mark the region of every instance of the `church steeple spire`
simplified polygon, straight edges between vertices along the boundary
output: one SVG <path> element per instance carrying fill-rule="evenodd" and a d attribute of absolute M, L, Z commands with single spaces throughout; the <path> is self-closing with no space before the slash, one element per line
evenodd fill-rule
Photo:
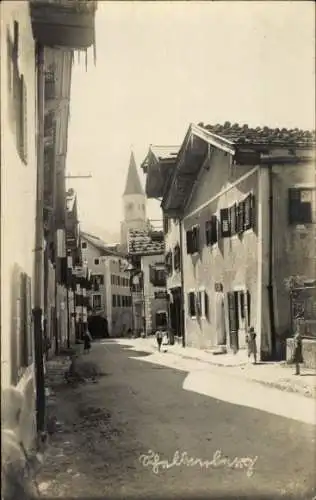
<path fill-rule="evenodd" d="M 131 153 L 128 172 L 125 188 L 123 195 L 144 195 L 144 191 L 141 184 L 139 176 L 137 170 L 135 159 L 133 151 Z"/>

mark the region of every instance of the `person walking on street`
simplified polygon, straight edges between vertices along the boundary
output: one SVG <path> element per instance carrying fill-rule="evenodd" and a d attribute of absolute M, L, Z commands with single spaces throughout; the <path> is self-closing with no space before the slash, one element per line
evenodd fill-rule
<path fill-rule="evenodd" d="M 257 362 L 257 353 L 256 334 L 254 328 L 255 327 L 250 327 L 247 335 L 246 340 L 248 347 L 248 356 L 249 360 L 250 358 L 253 354 L 254 360 L 254 364 L 258 363 Z"/>
<path fill-rule="evenodd" d="M 300 325 L 298 324 L 297 323 L 296 332 L 294 336 L 294 344 L 293 361 L 295 365 L 295 375 L 300 375 L 300 364 L 303 363 L 302 346 L 302 338 L 300 330 Z"/>
<path fill-rule="evenodd" d="M 86 352 L 90 352 L 92 339 L 91 335 L 88 329 L 87 329 L 83 337 L 84 343 L 84 351 Z"/>
<path fill-rule="evenodd" d="M 161 347 L 161 346 L 163 338 L 163 334 L 161 330 L 158 330 L 156 333 L 156 337 L 158 346 L 158 350 L 160 353 Z"/>
<path fill-rule="evenodd" d="M 167 352 L 168 348 L 167 346 L 169 345 L 169 340 L 167 332 L 164 332 L 162 342 L 162 346 L 163 352 Z"/>

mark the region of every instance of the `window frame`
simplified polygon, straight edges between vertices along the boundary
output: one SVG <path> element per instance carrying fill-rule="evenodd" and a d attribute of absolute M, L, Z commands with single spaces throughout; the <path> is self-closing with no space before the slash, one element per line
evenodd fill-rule
<path fill-rule="evenodd" d="M 290 188 L 288 188 L 288 223 L 290 226 L 301 225 L 310 225 L 316 223 L 316 186 L 306 186 L 300 185 L 298 186 L 293 186 Z M 295 200 L 298 205 L 297 208 L 297 212 L 299 212 L 299 205 L 310 205 L 310 217 L 308 221 L 304 220 L 300 220 L 293 212 L 294 212 L 293 204 L 294 206 Z M 311 196 L 311 201 L 303 202 L 301 201 L 302 193 L 310 192 Z M 299 195 L 299 203 L 295 199 L 294 194 Z"/>
<path fill-rule="evenodd" d="M 196 301 L 196 294 L 195 290 L 189 290 L 187 294 L 187 309 L 188 317 L 191 319 L 195 319 L 197 318 Z M 194 307 L 194 314 L 192 314 L 192 310 L 191 306 L 193 305 Z M 191 304 L 191 296 L 193 301 Z"/>
<path fill-rule="evenodd" d="M 98 293 L 99 294 L 93 294 L 92 297 L 92 308 L 95 310 L 101 310 L 102 308 L 102 294 Z M 99 300 L 100 305 L 99 306 L 95 304 L 95 299 L 98 298 Z"/>

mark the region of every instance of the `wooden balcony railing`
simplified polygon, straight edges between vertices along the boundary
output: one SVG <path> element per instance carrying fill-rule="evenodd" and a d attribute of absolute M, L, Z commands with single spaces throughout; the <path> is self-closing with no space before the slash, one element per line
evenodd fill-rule
<path fill-rule="evenodd" d="M 95 43 L 95 15 L 98 3 L 94 0 L 30 0 L 30 7 L 33 31 L 36 40 L 43 45 L 53 47 L 60 46 L 75 50 L 84 50 L 91 46 Z"/>

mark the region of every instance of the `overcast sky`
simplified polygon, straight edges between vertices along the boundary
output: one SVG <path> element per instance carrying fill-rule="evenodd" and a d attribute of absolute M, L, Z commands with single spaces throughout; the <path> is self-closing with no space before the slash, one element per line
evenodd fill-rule
<path fill-rule="evenodd" d="M 122 217 L 122 195 L 132 146 L 138 166 L 145 157 L 149 144 L 181 144 L 190 122 L 221 123 L 226 121 L 259 125 L 297 127 L 310 129 L 315 127 L 314 63 L 315 19 L 314 2 L 113 2 L 100 2 L 96 17 L 97 63 L 94 68 L 91 55 L 86 74 L 83 62 L 74 68 L 73 75 L 67 168 L 70 173 L 93 174 L 91 180 L 72 180 L 70 185 L 77 190 L 80 216 L 84 229 L 94 230 L 99 227 L 117 233 Z M 160 214 L 155 203 L 149 203 L 149 216 L 156 219 Z"/>

